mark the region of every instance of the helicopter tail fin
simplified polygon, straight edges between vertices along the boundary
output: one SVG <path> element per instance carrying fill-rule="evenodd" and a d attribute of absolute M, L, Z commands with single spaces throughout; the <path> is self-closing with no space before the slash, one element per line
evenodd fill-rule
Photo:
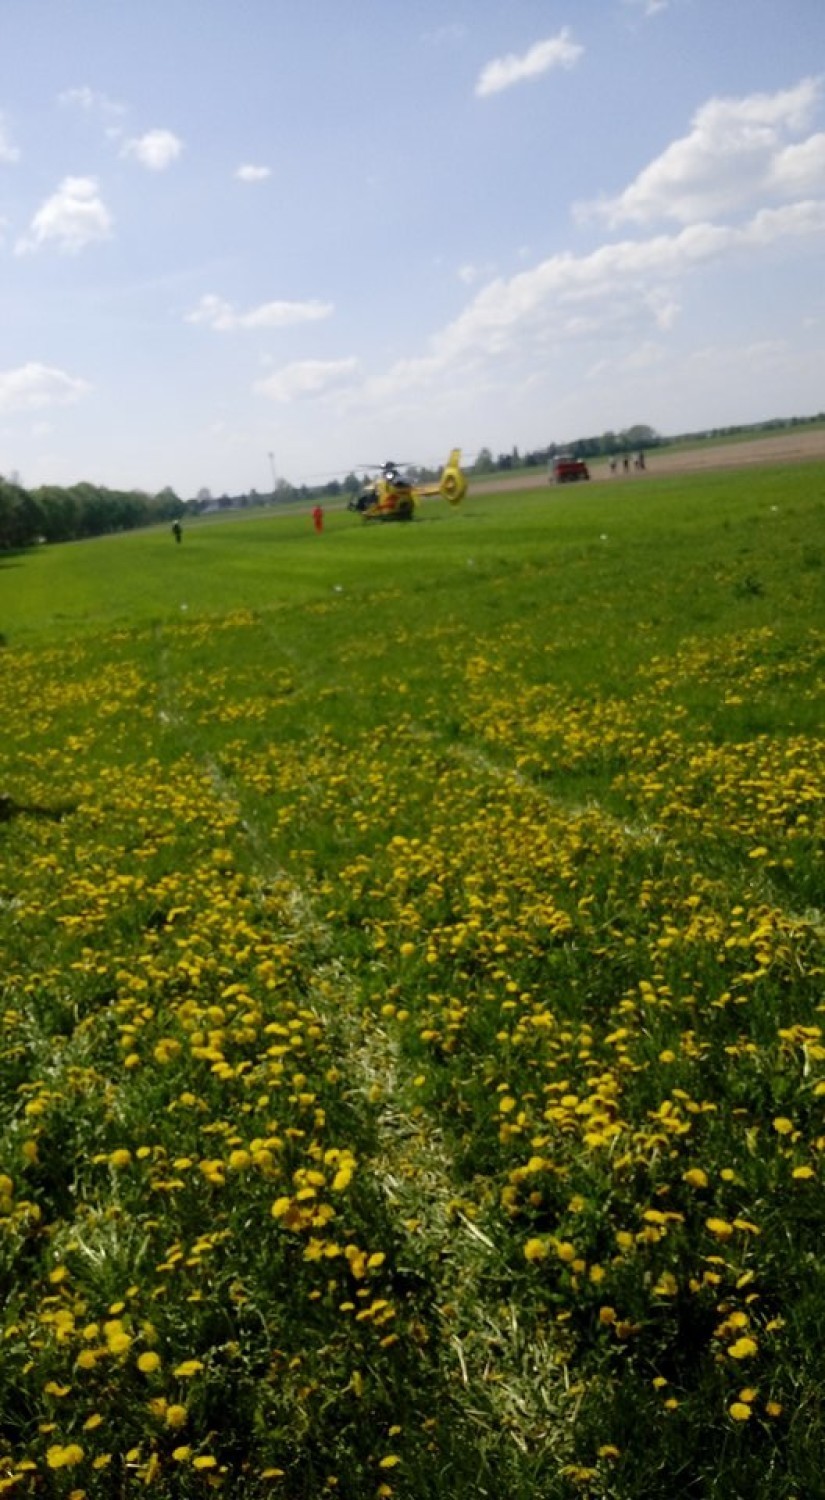
<path fill-rule="evenodd" d="M 467 492 L 467 480 L 460 466 L 461 450 L 456 448 L 451 451 L 448 461 L 443 470 L 438 484 L 438 493 L 453 506 L 457 506 Z"/>

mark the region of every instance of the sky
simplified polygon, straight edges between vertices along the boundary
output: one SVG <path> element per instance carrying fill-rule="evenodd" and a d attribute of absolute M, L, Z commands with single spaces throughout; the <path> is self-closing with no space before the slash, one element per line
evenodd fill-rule
<path fill-rule="evenodd" d="M 1 0 L 0 26 L 0 472 L 30 487 L 88 481 L 117 489 L 267 493 L 277 479 L 308 484 L 386 460 L 437 466 L 456 445 L 470 462 L 480 449 L 522 452 L 643 423 L 666 435 L 825 410 L 825 0 L 326 0 Z"/>

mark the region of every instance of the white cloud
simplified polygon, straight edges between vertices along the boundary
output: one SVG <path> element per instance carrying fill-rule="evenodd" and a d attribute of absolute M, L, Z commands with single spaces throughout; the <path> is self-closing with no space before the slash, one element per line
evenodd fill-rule
<path fill-rule="evenodd" d="M 91 387 L 85 380 L 71 376 L 63 371 L 34 362 L 30 362 L 15 369 L 0 372 L 0 411 L 7 412 L 32 410 L 54 405 L 72 404 L 90 391 Z"/>
<path fill-rule="evenodd" d="M 162 171 L 172 164 L 180 155 L 183 149 L 183 142 L 171 131 L 164 129 L 153 129 L 141 136 L 125 141 L 120 154 L 125 157 L 133 157 L 149 170 Z"/>
<path fill-rule="evenodd" d="M 58 102 L 61 106 L 74 107 L 106 116 L 121 115 L 127 111 L 125 106 L 110 99 L 104 94 L 94 90 L 87 86 L 69 88 L 58 95 Z"/>
<path fill-rule="evenodd" d="M 295 362 L 282 368 L 253 386 L 254 392 L 283 403 L 302 397 L 318 395 L 329 389 L 348 383 L 357 372 L 358 362 L 354 357 L 335 361 L 310 360 Z"/>
<path fill-rule="evenodd" d="M 479 97 L 485 97 L 541 75 L 552 69 L 560 67 L 570 69 L 577 63 L 584 50 L 582 46 L 572 41 L 569 28 L 565 27 L 555 36 L 536 43 L 523 55 L 510 54 L 493 60 L 483 68 L 476 85 L 475 93 Z"/>
<path fill-rule="evenodd" d="M 625 0 L 626 4 L 642 9 L 646 16 L 651 16 L 664 11 L 669 7 L 670 0 Z"/>
<path fill-rule="evenodd" d="M 768 188 L 789 196 L 797 192 L 808 193 L 825 190 L 825 133 L 819 132 L 800 143 L 789 145 L 777 153 L 771 165 L 767 183 Z"/>
<path fill-rule="evenodd" d="M 764 192 L 787 195 L 825 183 L 825 137 L 817 134 L 802 142 L 786 144 L 787 138 L 807 129 L 821 95 L 821 79 L 807 77 L 794 87 L 771 94 L 753 94 L 739 98 L 713 98 L 695 113 L 688 134 L 672 143 L 644 169 L 624 191 L 610 200 L 578 206 L 579 217 L 597 212 L 615 226 L 623 222 L 647 223 L 666 217 L 685 223 L 742 208 Z"/>
<path fill-rule="evenodd" d="M 18 161 L 20 157 L 20 150 L 12 144 L 9 138 L 3 117 L 0 114 L 0 162 L 12 164 Z"/>
<path fill-rule="evenodd" d="M 469 287 L 481 280 L 486 280 L 495 273 L 495 267 L 490 263 L 483 265 L 477 265 L 473 263 L 467 263 L 459 267 L 457 274 L 460 281 Z"/>
<path fill-rule="evenodd" d="M 432 339 L 430 353 L 400 362 L 370 383 L 370 389 L 384 396 L 451 378 L 454 372 L 534 356 L 544 357 L 565 342 L 629 335 L 646 338 L 652 328 L 666 334 L 680 312 L 678 292 L 681 283 L 701 269 L 737 255 L 751 255 L 784 242 L 819 240 L 825 245 L 825 200 L 809 200 L 758 212 L 742 226 L 695 224 L 672 234 L 608 243 L 584 256 L 562 252 L 507 280 L 500 278 L 486 285 L 451 324 Z"/>
<path fill-rule="evenodd" d="M 111 234 L 112 218 L 99 195 L 96 178 L 66 177 L 56 192 L 41 205 L 31 222 L 28 234 L 20 239 L 16 246 L 16 254 L 23 254 L 35 251 L 52 242 L 62 251 L 75 253 L 91 243 L 109 238 Z"/>
<path fill-rule="evenodd" d="M 240 181 L 251 183 L 263 181 L 270 177 L 272 171 L 268 166 L 249 164 L 243 164 L 236 169 L 235 176 Z"/>
<path fill-rule="evenodd" d="M 271 301 L 244 312 L 237 311 L 232 304 L 213 294 L 207 294 L 202 297 L 197 308 L 186 316 L 186 321 L 193 323 L 202 323 L 218 331 L 224 332 L 241 329 L 282 328 L 329 317 L 334 309 L 332 304 L 313 299 L 303 302 Z"/>

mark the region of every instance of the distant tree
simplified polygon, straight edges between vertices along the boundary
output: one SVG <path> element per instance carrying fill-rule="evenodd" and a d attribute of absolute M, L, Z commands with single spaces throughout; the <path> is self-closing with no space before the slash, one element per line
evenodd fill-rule
<path fill-rule="evenodd" d="M 644 424 L 635 424 L 621 433 L 622 446 L 628 449 L 641 449 L 656 446 L 659 442 L 658 434 L 653 428 Z"/>
<path fill-rule="evenodd" d="M 30 546 L 39 536 L 44 535 L 44 513 L 36 499 L 20 486 L 5 480 L 0 480 L 0 542 L 4 547 L 19 548 Z"/>
<path fill-rule="evenodd" d="M 184 504 L 171 486 L 167 486 L 154 496 L 154 505 L 159 519 L 173 519 L 183 514 L 185 509 Z"/>
<path fill-rule="evenodd" d="M 489 448 L 483 447 L 479 452 L 473 465 L 473 469 L 476 474 L 488 474 L 494 472 L 495 468 L 495 464 L 491 450 Z"/>

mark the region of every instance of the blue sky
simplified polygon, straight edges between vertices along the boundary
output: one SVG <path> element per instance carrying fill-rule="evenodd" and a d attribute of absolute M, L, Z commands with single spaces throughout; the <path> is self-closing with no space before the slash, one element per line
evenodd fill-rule
<path fill-rule="evenodd" d="M 384 459 L 437 464 L 451 447 L 523 450 L 642 422 L 665 434 L 825 409 L 825 0 L 266 0 L 3 0 L 0 29 L 0 471 L 30 485 L 81 481 L 156 491 L 169 483 L 182 495 L 271 489 L 272 473 L 297 483 Z"/>

